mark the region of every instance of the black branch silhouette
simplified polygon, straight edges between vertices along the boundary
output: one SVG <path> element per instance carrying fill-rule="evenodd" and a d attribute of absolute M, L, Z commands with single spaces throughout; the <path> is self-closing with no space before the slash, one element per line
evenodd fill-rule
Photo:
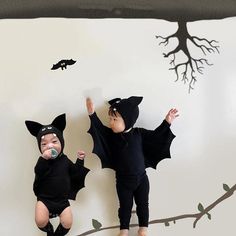
<path fill-rule="evenodd" d="M 212 203 L 206 207 L 204 209 L 204 207 L 201 202 L 198 205 L 198 210 L 199 212 L 191 214 L 185 214 L 166 218 L 153 220 L 149 221 L 149 225 L 156 224 L 163 224 L 166 226 L 170 226 L 171 221 L 175 224 L 178 220 L 181 220 L 189 218 L 193 218 L 194 220 L 193 224 L 193 228 L 195 228 L 198 222 L 202 217 L 206 215 L 210 221 L 211 219 L 211 215 L 209 212 L 219 204 L 225 200 L 233 195 L 236 190 L 236 184 L 234 185 L 230 188 L 227 184 L 223 184 L 223 188 L 226 192 Z M 93 229 L 87 231 L 76 236 L 84 236 L 93 234 L 97 232 L 114 229 L 119 229 L 120 226 L 118 225 L 106 227 L 102 227 L 102 224 L 98 221 L 93 219 L 92 221 Z M 137 227 L 138 227 L 138 224 L 130 224 L 130 228 Z"/>
<path fill-rule="evenodd" d="M 161 39 L 159 45 L 164 44 L 164 47 L 168 45 L 170 40 L 175 38 L 178 40 L 178 44 L 175 49 L 167 53 L 163 53 L 165 58 L 173 57 L 170 60 L 170 65 L 173 66 L 169 69 L 174 71 L 177 77 L 176 80 L 177 82 L 180 78 L 184 83 L 188 83 L 189 87 L 189 93 L 194 87 L 194 85 L 197 80 L 197 74 L 203 74 L 203 70 L 206 65 L 210 66 L 214 64 L 209 63 L 207 59 L 203 58 L 194 58 L 191 54 L 188 47 L 188 40 L 193 44 L 191 45 L 198 47 L 206 57 L 206 53 L 219 53 L 219 46 L 217 40 L 212 40 L 210 41 L 205 38 L 200 38 L 196 36 L 191 36 L 188 31 L 187 26 L 187 22 L 178 22 L 178 27 L 177 31 L 173 34 L 169 36 L 165 37 L 161 36 L 156 36 L 157 39 Z M 182 51 L 186 57 L 186 62 L 176 62 L 176 55 Z"/>

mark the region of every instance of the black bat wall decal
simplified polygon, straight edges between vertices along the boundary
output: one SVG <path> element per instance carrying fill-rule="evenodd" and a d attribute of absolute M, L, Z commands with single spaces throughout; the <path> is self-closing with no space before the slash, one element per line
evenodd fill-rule
<path fill-rule="evenodd" d="M 77 62 L 72 59 L 68 60 L 62 59 L 64 60 L 60 60 L 57 64 L 53 64 L 53 68 L 52 66 L 51 70 L 55 70 L 61 68 L 62 70 L 67 68 L 68 65 L 72 65 L 76 63 Z"/>

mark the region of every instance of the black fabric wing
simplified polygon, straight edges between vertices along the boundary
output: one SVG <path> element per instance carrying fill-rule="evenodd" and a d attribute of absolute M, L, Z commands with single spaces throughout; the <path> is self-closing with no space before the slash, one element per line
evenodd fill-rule
<path fill-rule="evenodd" d="M 161 125 L 154 130 L 148 130 L 140 128 L 141 133 L 142 137 L 143 146 L 143 150 L 145 158 L 145 162 L 146 168 L 149 167 L 156 169 L 158 163 L 162 160 L 166 158 L 170 158 L 171 157 L 170 152 L 170 148 L 172 141 L 175 137 L 175 136 L 170 129 L 169 124 L 164 120 Z"/>
<path fill-rule="evenodd" d="M 97 116 L 95 112 L 93 114 L 89 116 L 91 121 L 91 125 L 89 130 L 88 131 L 88 132 L 92 137 L 94 145 L 93 148 L 92 152 L 98 156 L 101 161 L 102 168 L 109 168 L 114 169 L 112 162 L 111 155 L 111 144 L 110 146 L 112 131 L 108 127 L 104 126 Z"/>
<path fill-rule="evenodd" d="M 76 164 L 72 163 L 71 171 L 70 171 L 71 189 L 69 195 L 69 199 L 75 200 L 77 195 L 78 191 L 84 187 L 85 187 L 85 180 L 86 176 L 90 170 L 87 168 L 83 166 L 83 161 L 78 159 L 77 158 Z"/>

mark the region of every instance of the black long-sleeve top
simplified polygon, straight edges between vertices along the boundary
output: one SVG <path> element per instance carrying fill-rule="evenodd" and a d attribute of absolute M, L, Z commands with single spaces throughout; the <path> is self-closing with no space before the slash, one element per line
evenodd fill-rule
<path fill-rule="evenodd" d="M 145 168 L 149 166 L 155 168 L 158 162 L 165 158 L 170 158 L 169 148 L 172 140 L 175 136 L 171 132 L 169 123 L 164 120 L 161 125 L 154 130 L 148 130 L 141 128 L 132 128 L 129 132 L 115 133 L 109 128 L 103 125 L 95 113 L 90 115 L 91 125 L 89 132 L 92 136 L 94 141 L 94 147 L 93 152 L 97 154 L 101 160 L 103 167 L 108 167 L 115 170 L 117 176 L 134 176 L 132 175 L 140 176 L 145 172 Z"/>
<path fill-rule="evenodd" d="M 55 200 L 66 199 L 75 199 L 77 193 L 84 185 L 84 181 L 89 169 L 83 166 L 84 164 L 83 160 L 77 159 L 75 165 L 66 155 L 62 154 L 54 159 L 47 160 L 40 156 L 34 169 L 35 171 L 35 179 L 34 183 L 33 188 L 35 194 L 38 198 L 42 198 Z"/>
<path fill-rule="evenodd" d="M 117 172 L 117 175 L 140 175 L 144 173 L 145 171 L 145 164 L 143 151 L 142 144 L 142 138 L 140 130 L 137 128 L 133 128 L 133 129 L 126 133 L 117 133 L 119 134 L 114 133 L 111 136 L 111 155 L 114 167 L 115 167 L 115 171 Z"/>

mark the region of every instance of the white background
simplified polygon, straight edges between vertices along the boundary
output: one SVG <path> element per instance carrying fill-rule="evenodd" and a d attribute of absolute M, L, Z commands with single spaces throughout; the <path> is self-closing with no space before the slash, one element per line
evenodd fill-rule
<path fill-rule="evenodd" d="M 147 169 L 151 185 L 150 196 L 150 220 L 158 219 L 196 212 L 199 201 L 206 207 L 224 194 L 223 182 L 231 186 L 235 184 L 236 96 L 235 64 L 236 60 L 236 18 L 231 18 L 222 20 L 202 21 L 188 23 L 189 34 L 219 41 L 220 54 L 207 55 L 207 59 L 215 65 L 205 68 L 203 76 L 198 76 L 194 90 L 188 93 L 188 85 L 180 81 L 174 82 L 176 78 L 174 72 L 169 70 L 169 60 L 163 57 L 162 52 L 168 52 L 176 46 L 177 40 L 171 41 L 167 47 L 159 46 L 155 35 L 167 36 L 177 31 L 177 24 L 161 20 L 99 20 L 53 19 L 17 20 L 0 20 L 0 112 L 1 116 L 0 131 L 1 154 L 0 177 L 0 236 L 11 235 L 39 236 L 45 234 L 38 230 L 34 222 L 34 207 L 36 199 L 32 190 L 34 176 L 33 169 L 39 155 L 36 139 L 30 135 L 23 123 L 26 119 L 48 124 L 58 115 L 65 112 L 67 116 L 67 126 L 64 133 L 65 141 L 65 153 L 75 162 L 77 149 L 84 149 L 88 155 L 85 164 L 91 170 L 86 179 L 86 188 L 80 191 L 75 202 L 71 202 L 74 216 L 74 223 L 68 235 L 75 236 L 92 229 L 91 220 L 95 219 L 102 223 L 102 227 L 118 225 L 117 211 L 118 205 L 115 189 L 114 171 L 101 168 L 99 160 L 91 151 L 93 146 L 91 137 L 87 133 L 89 126 L 85 105 L 85 96 L 91 96 L 94 101 L 97 112 L 102 121 L 107 124 L 107 105 L 106 101 L 116 97 L 143 96 L 144 98 L 140 106 L 140 115 L 136 125 L 144 128 L 153 129 L 161 123 L 170 108 L 175 107 L 179 109 L 180 116 L 172 126 L 172 130 L 177 136 L 171 147 L 172 159 L 162 161 L 156 170 Z M 205 215 L 198 223 L 196 229 L 192 229 L 194 219 L 184 219 L 166 227 L 162 224 L 150 225 L 150 235 L 170 236 L 235 235 L 235 220 L 236 214 L 235 195 L 218 205 L 210 212 L 213 218 L 210 222 Z M 78 62 L 64 70 L 50 71 L 51 66 L 62 59 L 72 59 Z M 93 235 L 109 236 L 118 234 L 118 230 L 107 230 Z M 131 230 L 130 235 L 136 235 L 137 228 Z M 197 50 L 197 55 L 202 56 L 201 50 Z M 134 215 L 132 223 L 138 221 Z M 56 226 L 57 220 L 52 222 Z"/>

